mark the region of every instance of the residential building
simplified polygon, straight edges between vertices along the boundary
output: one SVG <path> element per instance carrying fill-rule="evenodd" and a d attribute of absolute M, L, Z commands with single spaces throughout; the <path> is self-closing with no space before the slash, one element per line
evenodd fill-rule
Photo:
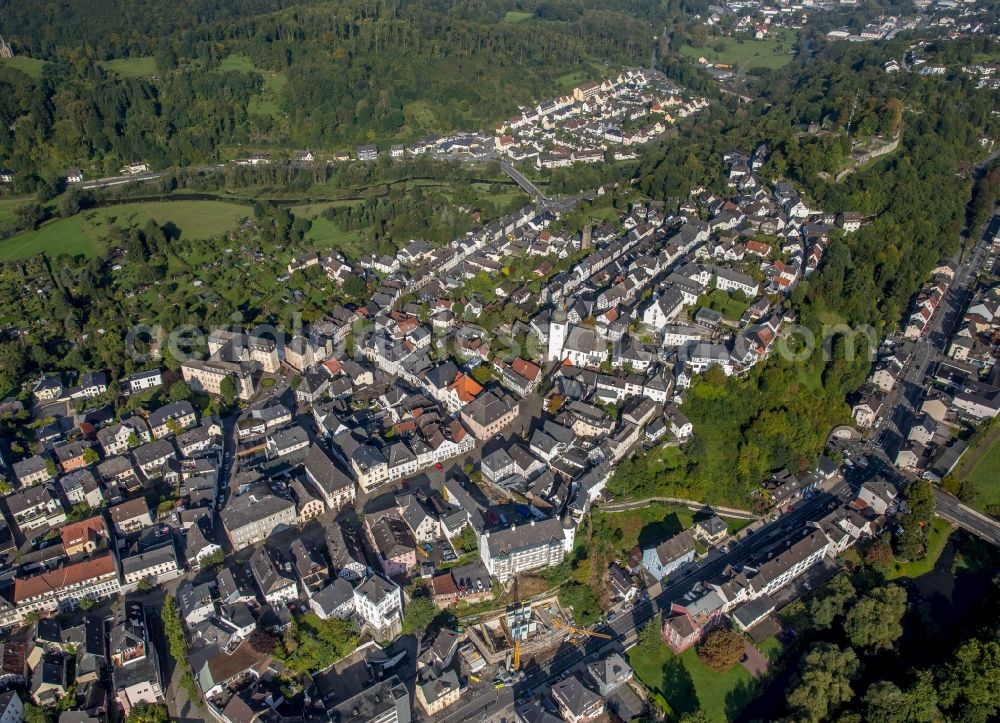
<path fill-rule="evenodd" d="M 354 606 L 360 617 L 375 639 L 379 641 L 388 641 L 399 635 L 402 630 L 403 606 L 402 590 L 398 585 L 379 575 L 375 574 L 370 576 L 354 590 Z"/>
<path fill-rule="evenodd" d="M 164 700 L 158 654 L 149 637 L 146 610 L 142 603 L 128 599 L 115 612 L 109 635 L 109 647 L 112 685 L 115 698 L 126 716 L 134 706 L 142 704 L 162 704 Z"/>
<path fill-rule="evenodd" d="M 310 449 L 304 463 L 304 469 L 306 477 L 319 492 L 323 501 L 330 510 L 338 510 L 353 504 L 356 496 L 356 486 L 354 480 L 336 464 L 318 444 L 314 444 Z"/>
<path fill-rule="evenodd" d="M 16 525 L 23 535 L 28 536 L 28 532 L 37 529 L 56 526 L 67 519 L 59 496 L 53 487 L 49 485 L 38 485 L 13 492 L 4 499 Z"/>
<path fill-rule="evenodd" d="M 320 589 L 309 596 L 309 606 L 320 618 L 325 620 L 331 618 L 349 619 L 355 613 L 354 600 L 354 590 L 350 583 L 344 577 L 337 577 Z"/>
<path fill-rule="evenodd" d="M 153 517 L 144 497 L 139 497 L 130 501 L 111 507 L 109 513 L 118 535 L 126 535 L 136 532 L 153 525 Z"/>
<path fill-rule="evenodd" d="M 130 394 L 134 394 L 158 387 L 162 385 L 162 374 L 160 369 L 154 369 L 145 371 L 133 373 L 127 379 L 127 389 Z"/>
<path fill-rule="evenodd" d="M 357 527 L 344 521 L 335 521 L 326 527 L 326 544 L 333 571 L 337 576 L 342 577 L 352 584 L 359 582 L 371 573 L 367 560 L 362 539 L 362 533 Z"/>
<path fill-rule="evenodd" d="M 694 540 L 690 532 L 685 530 L 667 539 L 655 546 L 643 549 L 642 554 L 642 566 L 657 580 L 661 580 L 669 575 L 684 565 L 693 561 L 695 556 L 695 549 Z"/>
<path fill-rule="evenodd" d="M 574 673 L 551 687 L 551 697 L 556 702 L 563 719 L 567 723 L 581 723 L 599 718 L 604 712 L 604 700 L 584 685 L 577 673 Z"/>
<path fill-rule="evenodd" d="M 66 555 L 72 558 L 78 555 L 89 555 L 95 551 L 108 540 L 108 532 L 103 516 L 97 516 L 64 525 L 59 531 L 61 539 Z"/>
<path fill-rule="evenodd" d="M 153 439 L 159 439 L 170 434 L 176 429 L 183 431 L 194 427 L 197 422 L 197 415 L 191 403 L 185 400 L 169 403 L 158 408 L 149 415 L 147 420 Z"/>
<path fill-rule="evenodd" d="M 568 532 L 561 519 L 553 517 L 542 521 L 535 521 L 493 532 L 486 531 L 481 534 L 479 548 L 482 561 L 490 575 L 503 582 L 520 573 L 561 564 L 567 551 Z"/>
<path fill-rule="evenodd" d="M 20 619 L 33 611 L 44 612 L 74 609 L 83 598 L 98 600 L 117 594 L 120 589 L 117 565 L 110 551 L 90 558 L 65 564 L 61 567 L 32 577 L 15 579 L 13 599 Z"/>
<path fill-rule="evenodd" d="M 419 676 L 416 685 L 415 698 L 428 716 L 436 715 L 449 706 L 459 701 L 461 688 L 457 674 L 453 669 L 446 669 L 439 675 L 432 673 Z"/>
<path fill-rule="evenodd" d="M 477 440 L 486 440 L 498 434 L 515 420 L 519 412 L 519 406 L 512 396 L 504 392 L 498 390 L 484 393 L 461 409 L 461 417 L 463 422 Z"/>
<path fill-rule="evenodd" d="M 295 524 L 297 519 L 295 503 L 290 500 L 275 495 L 264 485 L 256 485 L 246 492 L 231 499 L 219 515 L 233 548 L 239 550 L 262 541 L 275 531 Z"/>
<path fill-rule="evenodd" d="M 586 669 L 589 676 L 597 687 L 597 693 L 602 697 L 606 698 L 615 691 L 628 684 L 633 676 L 633 670 L 621 653 L 614 651 L 604 658 L 591 662 Z"/>
<path fill-rule="evenodd" d="M 23 703 L 17 693 L 12 690 L 0 694 L 0 723 L 24 723 L 25 719 L 25 713 Z"/>
<path fill-rule="evenodd" d="M 250 559 L 249 563 L 252 574 L 265 601 L 270 605 L 277 606 L 296 600 L 298 596 L 298 590 L 295 578 L 291 570 L 291 564 L 286 562 L 285 557 L 281 551 L 272 546 L 264 545 L 255 550 Z"/>

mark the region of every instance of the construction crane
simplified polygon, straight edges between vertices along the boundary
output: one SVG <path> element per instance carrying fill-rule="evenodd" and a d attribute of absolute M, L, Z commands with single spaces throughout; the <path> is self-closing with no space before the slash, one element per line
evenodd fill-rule
<path fill-rule="evenodd" d="M 514 648 L 513 659 L 511 667 L 512 672 L 519 670 L 520 665 L 521 645 L 520 635 L 514 640 Z M 520 602 L 519 595 L 518 576 L 515 574 L 513 585 L 513 600 L 516 605 Z"/>
<path fill-rule="evenodd" d="M 611 640 L 613 636 L 584 629 L 582 629 L 566 625 L 557 619 L 553 618 L 553 623 L 555 627 L 564 629 L 571 634 L 580 634 L 589 637 Z"/>

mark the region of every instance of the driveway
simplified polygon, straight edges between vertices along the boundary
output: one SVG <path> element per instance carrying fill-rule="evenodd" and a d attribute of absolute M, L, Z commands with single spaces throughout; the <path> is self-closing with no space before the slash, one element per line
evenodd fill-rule
<path fill-rule="evenodd" d="M 746 641 L 744 651 L 744 659 L 740 661 L 743 666 L 754 678 L 759 679 L 766 675 L 768 668 L 768 662 L 760 652 L 751 642 Z"/>

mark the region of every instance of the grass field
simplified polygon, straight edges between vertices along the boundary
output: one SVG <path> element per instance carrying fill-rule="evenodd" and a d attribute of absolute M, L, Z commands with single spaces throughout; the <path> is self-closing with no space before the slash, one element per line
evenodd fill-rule
<path fill-rule="evenodd" d="M 255 72 L 257 69 L 249 57 L 241 55 L 229 55 L 220 61 L 218 69 L 221 72 L 229 71 L 246 72 Z"/>
<path fill-rule="evenodd" d="M 673 720 L 698 710 L 704 711 L 708 720 L 715 721 L 733 720 L 749 701 L 752 690 L 752 677 L 742 665 L 738 664 L 725 673 L 716 673 L 704 665 L 698 658 L 695 648 L 690 648 L 679 656 L 675 655 L 664 645 L 660 645 L 654 655 L 642 646 L 633 647 L 628 653 L 630 662 L 640 680 L 653 691 L 663 696 L 673 710 Z"/>
<path fill-rule="evenodd" d="M 106 237 L 112 224 L 124 228 L 144 225 L 150 218 L 161 225 L 171 222 L 178 227 L 182 238 L 206 239 L 231 229 L 252 212 L 248 206 L 218 201 L 176 201 L 170 202 L 130 203 L 89 210 L 70 218 L 50 221 L 37 230 L 21 233 L 0 243 L 0 262 L 19 260 L 44 252 L 54 256 L 63 253 L 74 255 L 97 255 L 102 237 Z"/>
<path fill-rule="evenodd" d="M 902 563 L 897 562 L 890 566 L 885 572 L 887 579 L 908 578 L 915 578 L 930 572 L 934 567 L 943 550 L 949 536 L 953 529 L 950 523 L 940 518 L 935 517 L 928 535 L 928 548 L 926 556 L 919 561 Z"/>
<path fill-rule="evenodd" d="M 20 233 L 7 240 L 0 242 L 0 262 L 14 261 L 30 257 L 43 251 L 53 256 L 61 254 L 95 256 L 98 250 L 97 243 L 83 232 L 79 216 L 49 222 L 36 230 Z"/>
<path fill-rule="evenodd" d="M 505 13 L 504 22 L 511 23 L 518 23 L 526 21 L 534 16 L 531 12 L 518 11 L 510 10 Z"/>
<path fill-rule="evenodd" d="M 105 70 L 115 73 L 123 77 L 148 77 L 156 74 L 157 69 L 154 57 L 150 56 L 137 56 L 139 57 L 123 58 L 106 61 L 101 61 L 100 64 Z"/>
<path fill-rule="evenodd" d="M 1000 426 L 990 429 L 977 446 L 968 450 L 956 473 L 960 479 L 973 481 L 977 490 L 973 504 L 977 508 L 983 510 L 1000 506 Z M 981 450 L 982 445 L 988 445 L 985 451 Z M 971 466 L 966 460 L 972 460 Z"/>
<path fill-rule="evenodd" d="M 332 222 L 322 216 L 313 220 L 312 225 L 305 238 L 318 249 L 336 249 L 353 258 L 363 255 L 357 244 L 360 238 L 360 232 L 355 230 L 347 231 L 342 230 Z"/>
<path fill-rule="evenodd" d="M 0 66 L 3 66 L 18 70 L 35 79 L 40 79 L 45 61 L 31 58 L 26 56 L 16 56 L 13 58 L 0 60 Z"/>
<path fill-rule="evenodd" d="M 741 38 L 712 38 L 701 48 L 696 48 L 689 45 L 681 45 L 679 49 L 681 54 L 694 59 L 704 57 L 714 63 L 739 67 L 744 70 L 755 67 L 779 68 L 788 63 L 794 56 L 794 33 L 789 32 L 760 40 Z M 716 50 L 717 45 L 723 49 Z"/>

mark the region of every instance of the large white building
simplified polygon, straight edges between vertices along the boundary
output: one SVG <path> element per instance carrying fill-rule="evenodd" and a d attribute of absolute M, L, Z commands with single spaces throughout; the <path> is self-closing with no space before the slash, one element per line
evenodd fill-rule
<path fill-rule="evenodd" d="M 535 521 L 498 531 L 482 533 L 479 547 L 482 560 L 490 575 L 503 582 L 519 573 L 561 564 L 565 555 L 572 547 L 573 532 L 571 520 L 567 522 L 568 530 L 561 519 L 553 517 L 542 521 Z"/>

